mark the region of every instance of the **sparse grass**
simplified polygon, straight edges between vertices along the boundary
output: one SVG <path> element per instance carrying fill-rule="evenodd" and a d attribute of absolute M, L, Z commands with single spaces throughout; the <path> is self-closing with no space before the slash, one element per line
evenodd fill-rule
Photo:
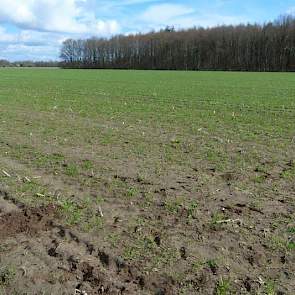
<path fill-rule="evenodd" d="M 217 262 L 214 260 L 211 259 L 207 261 L 206 264 L 207 264 L 209 268 L 217 268 L 218 266 Z"/>
<path fill-rule="evenodd" d="M 264 291 L 266 295 L 275 295 L 276 293 L 276 283 L 273 281 L 272 280 L 268 280 L 265 284 L 264 289 L 265 289 Z"/>
<path fill-rule="evenodd" d="M 294 167 L 290 167 L 292 168 L 286 170 L 282 172 L 281 177 L 287 179 L 291 179 L 295 178 L 295 165 Z"/>
<path fill-rule="evenodd" d="M 288 233 L 295 234 L 295 226 L 291 226 L 293 227 L 289 227 L 287 231 Z"/>
<path fill-rule="evenodd" d="M 137 259 L 147 254 L 152 257 L 156 254 L 155 252 L 157 248 L 157 246 L 155 242 L 153 237 L 142 232 L 138 232 L 133 234 L 133 238 L 128 243 L 124 249 L 122 255 L 125 260 L 130 261 Z M 140 226 L 140 221 L 136 223 Z"/>
<path fill-rule="evenodd" d="M 15 271 L 14 267 L 8 266 L 1 266 L 0 269 L 0 286 L 4 286 L 8 285 L 14 280 L 16 272 Z"/>
<path fill-rule="evenodd" d="M 171 200 L 167 200 L 165 203 L 165 206 L 166 210 L 170 212 L 170 213 L 177 214 L 181 208 L 182 208 L 184 203 L 184 199 L 181 197 L 176 197 L 176 198 Z"/>
<path fill-rule="evenodd" d="M 136 247 L 130 246 L 128 246 L 124 249 L 123 254 L 123 258 L 127 260 L 127 261 L 131 261 L 139 257 L 138 249 Z"/>
<path fill-rule="evenodd" d="M 221 227 L 223 225 L 219 222 L 226 219 L 226 217 L 223 213 L 217 212 L 215 212 L 214 214 L 213 212 L 210 223 L 210 227 L 213 229 L 217 229 Z"/>
<path fill-rule="evenodd" d="M 280 236 L 276 235 L 272 235 L 269 237 L 267 237 L 268 243 L 270 248 L 273 249 L 288 250 L 294 250 L 295 248 L 295 243 L 291 240 L 292 241 L 288 241 L 285 237 L 285 239 Z"/>
<path fill-rule="evenodd" d="M 230 281 L 226 279 L 221 278 L 217 285 L 216 290 L 216 295 L 228 295 L 232 294 L 230 292 Z"/>
<path fill-rule="evenodd" d="M 120 236 L 118 234 L 114 233 L 110 233 L 105 239 L 108 243 L 110 243 L 113 248 L 118 246 L 118 243 L 120 239 Z"/>
<path fill-rule="evenodd" d="M 79 173 L 79 169 L 77 165 L 72 163 L 67 165 L 66 164 L 65 170 L 65 174 L 68 176 L 74 177 L 78 176 Z"/>
<path fill-rule="evenodd" d="M 287 245 L 287 249 L 290 250 L 295 250 L 295 242 L 291 241 L 292 242 L 288 242 Z"/>
<path fill-rule="evenodd" d="M 154 200 L 154 196 L 153 194 L 149 192 L 145 192 L 144 194 L 143 192 L 143 201 L 144 202 L 140 203 L 140 207 L 141 206 L 144 208 L 149 207 L 153 204 Z"/>
<path fill-rule="evenodd" d="M 82 166 L 83 169 L 89 170 L 95 167 L 94 166 L 94 165 L 92 161 L 90 160 L 84 160 Z"/>
<path fill-rule="evenodd" d="M 191 218 L 195 218 L 197 213 L 198 203 L 195 201 L 193 201 L 189 203 L 187 207 L 188 217 Z"/>
<path fill-rule="evenodd" d="M 210 268 L 213 273 L 218 268 L 215 278 L 222 273 L 224 263 L 216 262 L 213 257 L 224 257 L 232 282 L 242 282 L 245 276 L 251 275 L 249 262 L 245 261 L 246 249 L 256 250 L 264 245 L 265 256 L 274 255 L 281 257 L 286 254 L 294 256 L 293 228 L 294 216 L 291 212 L 294 207 L 294 174 L 295 78 L 293 74 L 275 73 L 174 72 L 170 71 L 96 71 L 16 69 L 0 69 L 0 121 L 2 125 L 0 143 L 0 180 L 13 197 L 31 207 L 54 202 L 60 208 L 61 222 L 90 234 L 97 244 L 110 250 L 112 256 L 120 255 L 142 272 L 172 277 L 189 294 L 205 294 L 208 287 L 222 295 L 234 293 L 228 280 L 222 278 L 216 286 L 214 280 L 202 281 L 201 277 L 192 280 L 192 272 L 199 277 Z M 219 222 L 230 218 L 242 220 L 242 225 L 233 226 Z M 270 268 L 282 274 L 289 265 L 275 266 L 270 262 Z M 179 248 L 186 245 L 188 257 L 180 256 Z M 256 266 L 255 271 L 264 272 L 266 265 Z M 1 173 L 2 169 L 11 173 L 11 178 Z M 234 176 L 228 179 L 223 176 L 229 172 Z M 278 285 L 289 285 L 283 280 Z M 32 181 L 23 181 L 26 176 Z"/>
<path fill-rule="evenodd" d="M 76 203 L 71 200 L 63 200 L 58 202 L 61 209 L 62 215 L 63 213 L 66 217 L 67 223 L 71 225 L 72 225 L 76 224 L 80 222 L 82 217 L 82 210 Z"/>
<path fill-rule="evenodd" d="M 132 199 L 136 197 L 138 195 L 138 191 L 137 188 L 133 187 L 129 187 L 127 190 L 126 195 L 128 199 Z"/>
<path fill-rule="evenodd" d="M 266 179 L 265 175 L 259 175 L 254 177 L 254 182 L 259 184 L 263 183 Z"/>
<path fill-rule="evenodd" d="M 93 215 L 85 221 L 83 222 L 82 227 L 85 231 L 90 232 L 88 231 L 97 230 L 95 231 L 102 229 L 104 225 L 104 221 L 102 217 L 97 215 Z"/>

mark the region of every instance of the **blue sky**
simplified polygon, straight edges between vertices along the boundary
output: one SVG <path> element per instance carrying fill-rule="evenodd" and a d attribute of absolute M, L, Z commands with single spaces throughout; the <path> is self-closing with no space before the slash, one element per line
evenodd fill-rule
<path fill-rule="evenodd" d="M 160 29 L 171 24 L 177 28 L 185 28 L 195 26 L 202 26 L 207 27 L 224 24 L 234 24 L 252 22 L 260 23 L 274 19 L 283 14 L 295 14 L 295 0 L 181 0 L 168 1 L 156 0 L 0 0 L 0 59 L 19 60 L 23 59 L 40 60 L 53 60 L 58 58 L 60 45 L 66 38 L 85 38 L 95 36 L 108 37 L 117 34 L 126 34 Z"/>

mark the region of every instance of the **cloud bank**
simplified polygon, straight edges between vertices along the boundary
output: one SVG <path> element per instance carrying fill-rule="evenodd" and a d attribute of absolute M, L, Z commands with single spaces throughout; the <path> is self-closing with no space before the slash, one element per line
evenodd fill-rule
<path fill-rule="evenodd" d="M 0 0 L 0 23 L 9 23 L 17 26 L 23 29 L 52 32 L 75 33 L 83 34 L 87 33 L 100 34 L 104 35 L 118 32 L 119 26 L 115 20 L 110 20 L 104 21 L 96 18 L 94 13 L 88 10 L 82 5 L 87 2 L 84 0 L 27 0 Z"/>

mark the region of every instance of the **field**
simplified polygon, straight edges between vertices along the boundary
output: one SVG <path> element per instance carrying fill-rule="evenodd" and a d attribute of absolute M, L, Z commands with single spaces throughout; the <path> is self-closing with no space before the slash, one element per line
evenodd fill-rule
<path fill-rule="evenodd" d="M 0 77 L 0 294 L 75 294 L 110 294 L 220 294 L 294 294 L 295 282 L 295 75 L 291 73 L 249 73 L 85 70 L 33 69 L 1 69 Z"/>

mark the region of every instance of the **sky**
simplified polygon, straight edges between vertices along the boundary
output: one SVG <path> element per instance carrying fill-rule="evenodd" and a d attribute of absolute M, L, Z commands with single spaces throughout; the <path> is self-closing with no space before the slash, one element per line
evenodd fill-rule
<path fill-rule="evenodd" d="M 170 1 L 163 0 L 0 0 L 0 59 L 7 59 L 11 61 L 22 60 L 57 60 L 62 42 L 68 38 L 108 37 L 118 34 L 125 34 L 158 30 L 168 25 L 178 28 L 186 28 L 196 26 L 209 27 L 226 24 L 252 23 L 256 22 L 261 23 L 276 19 L 279 15 L 290 14 L 295 15 L 295 0 L 181 0 Z"/>

